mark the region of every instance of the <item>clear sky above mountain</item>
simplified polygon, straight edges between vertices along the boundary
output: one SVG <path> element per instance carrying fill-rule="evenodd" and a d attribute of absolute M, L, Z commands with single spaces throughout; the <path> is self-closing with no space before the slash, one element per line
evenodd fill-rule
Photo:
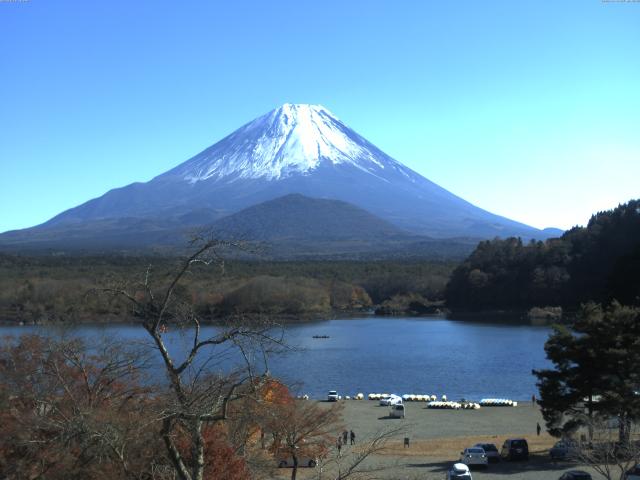
<path fill-rule="evenodd" d="M 593 211 L 607 209 L 640 194 L 640 3 L 592 0 L 520 2 L 298 1 L 171 2 L 165 1 L 56 2 L 32 1 L 0 2 L 0 204 L 0 231 L 31 226 L 115 187 L 149 179 L 179 164 L 250 120 L 286 102 L 323 104 L 360 134 L 405 165 L 482 208 L 537 227 L 556 226 L 565 228 L 586 222 Z"/>

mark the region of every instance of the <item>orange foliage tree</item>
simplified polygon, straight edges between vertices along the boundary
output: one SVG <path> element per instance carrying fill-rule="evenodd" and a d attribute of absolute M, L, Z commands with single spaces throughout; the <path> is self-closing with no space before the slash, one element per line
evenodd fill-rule
<path fill-rule="evenodd" d="M 336 440 L 335 433 L 341 430 L 341 405 L 321 406 L 315 402 L 302 400 L 293 400 L 273 404 L 263 411 L 262 420 L 263 428 L 272 435 L 273 441 L 271 448 L 272 452 L 278 461 L 291 459 L 293 466 L 290 479 L 295 480 L 301 459 L 307 459 L 314 466 L 318 459 L 325 456 Z"/>
<path fill-rule="evenodd" d="M 107 342 L 88 348 L 80 339 L 60 340 L 31 335 L 13 339 L 4 339 L 0 352 L 0 420 L 3 428 L 0 434 L 0 470 L 7 479 L 82 479 L 103 478 L 118 479 L 139 478 L 154 470 L 162 470 L 163 458 L 157 458 L 156 450 L 158 443 L 145 423 L 149 401 L 147 388 L 141 386 L 140 379 L 144 359 L 139 352 L 125 349 Z"/>
<path fill-rule="evenodd" d="M 204 456 L 205 462 L 203 472 L 203 480 L 250 480 L 251 476 L 245 461 L 230 444 L 227 430 L 223 424 L 218 423 L 205 426 L 202 431 L 204 446 Z M 189 435 L 185 432 L 180 432 L 176 444 L 186 462 L 192 461 L 191 456 L 193 452 L 190 446 Z"/>

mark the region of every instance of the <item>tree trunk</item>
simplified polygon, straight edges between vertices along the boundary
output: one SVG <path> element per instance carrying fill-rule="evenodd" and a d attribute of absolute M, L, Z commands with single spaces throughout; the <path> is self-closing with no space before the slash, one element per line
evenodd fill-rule
<path fill-rule="evenodd" d="M 171 433 L 172 423 L 170 419 L 166 418 L 163 422 L 163 427 L 161 432 L 163 440 L 168 451 L 170 460 L 173 465 L 180 480 L 192 480 L 191 476 L 188 471 L 183 459 L 178 449 L 174 443 Z"/>
<path fill-rule="evenodd" d="M 193 480 L 203 480 L 204 474 L 204 467 L 205 463 L 204 456 L 204 441 L 202 431 L 203 422 L 198 419 L 194 421 L 192 429 L 193 453 L 194 461 L 193 472 L 192 476 Z"/>
<path fill-rule="evenodd" d="M 631 421 L 626 413 L 621 413 L 618 418 L 619 424 L 619 443 L 624 446 L 628 445 L 630 438 L 631 425 Z"/>
<path fill-rule="evenodd" d="M 298 465 L 298 458 L 296 454 L 295 453 L 292 455 L 293 463 L 293 468 L 291 474 L 291 480 L 296 480 Z"/>
<path fill-rule="evenodd" d="M 588 426 L 588 432 L 589 444 L 591 444 L 593 440 L 594 433 L 593 424 L 593 398 L 591 394 L 590 394 L 588 398 L 588 419 L 589 417 Z"/>

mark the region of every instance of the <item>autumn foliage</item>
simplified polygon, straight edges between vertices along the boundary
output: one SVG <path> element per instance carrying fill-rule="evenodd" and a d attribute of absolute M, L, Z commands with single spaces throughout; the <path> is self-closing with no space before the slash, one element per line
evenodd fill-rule
<path fill-rule="evenodd" d="M 79 340 L 57 340 L 31 335 L 13 339 L 4 339 L 0 352 L 0 470 L 6 479 L 16 480 L 44 478 L 49 479 L 174 479 L 159 435 L 161 410 L 157 404 L 158 387 L 144 380 L 145 358 L 139 353 L 111 344 L 90 347 Z M 245 480 L 250 477 L 244 460 L 229 443 L 226 429 L 218 425 L 211 425 L 204 428 L 206 458 L 205 479 Z"/>
<path fill-rule="evenodd" d="M 220 424 L 207 426 L 203 430 L 203 436 L 205 444 L 205 459 L 204 476 L 203 480 L 249 480 L 251 476 L 244 459 L 238 455 L 234 448 L 229 444 L 227 428 Z M 191 461 L 191 457 L 190 446 L 188 436 L 184 435 L 177 443 L 183 455 L 187 461 Z"/>

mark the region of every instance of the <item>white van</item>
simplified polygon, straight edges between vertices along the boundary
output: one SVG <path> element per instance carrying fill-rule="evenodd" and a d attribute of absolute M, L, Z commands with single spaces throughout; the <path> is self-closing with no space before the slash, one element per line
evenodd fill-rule
<path fill-rule="evenodd" d="M 401 403 L 399 404 L 391 405 L 389 416 L 393 418 L 405 418 L 405 409 L 404 405 Z"/>

